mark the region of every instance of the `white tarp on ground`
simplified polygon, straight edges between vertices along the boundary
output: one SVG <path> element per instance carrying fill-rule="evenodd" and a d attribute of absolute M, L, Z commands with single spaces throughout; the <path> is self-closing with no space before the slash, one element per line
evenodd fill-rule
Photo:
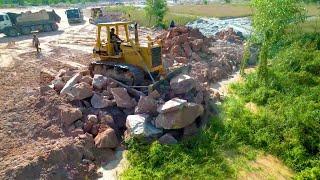
<path fill-rule="evenodd" d="M 202 18 L 197 20 L 193 22 L 189 22 L 187 25 L 188 27 L 197 28 L 199 29 L 201 33 L 208 37 L 213 36 L 218 32 L 225 29 L 232 28 L 237 32 L 240 32 L 246 37 L 250 36 L 252 31 L 251 20 L 250 18 L 246 17 L 242 18 L 227 19 L 207 18 Z"/>

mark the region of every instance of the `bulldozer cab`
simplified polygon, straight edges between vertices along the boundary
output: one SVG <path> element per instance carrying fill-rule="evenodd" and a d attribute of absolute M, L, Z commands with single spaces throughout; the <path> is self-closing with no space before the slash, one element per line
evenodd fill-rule
<path fill-rule="evenodd" d="M 100 8 L 91 8 L 91 18 L 97 18 L 103 15 L 102 13 L 102 9 Z"/>
<path fill-rule="evenodd" d="M 129 32 L 128 27 L 130 23 L 128 22 L 113 22 L 109 23 L 103 23 L 97 24 L 97 34 L 95 50 L 99 56 L 103 59 L 108 58 L 116 58 L 121 59 L 121 53 L 120 44 L 123 43 L 127 43 L 130 41 L 129 36 Z M 112 40 L 112 35 L 111 31 L 114 30 L 114 34 L 117 36 L 121 36 L 121 40 L 123 40 L 123 42 L 119 42 L 119 41 L 116 42 Z M 118 48 L 120 53 L 116 53 L 116 51 L 114 51 Z M 115 47 L 115 46 L 119 46 L 120 47 Z"/>

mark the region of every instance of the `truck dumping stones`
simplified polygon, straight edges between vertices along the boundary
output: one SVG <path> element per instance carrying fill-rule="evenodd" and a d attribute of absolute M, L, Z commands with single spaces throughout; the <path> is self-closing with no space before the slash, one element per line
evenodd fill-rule
<path fill-rule="evenodd" d="M 41 10 L 38 12 L 33 12 L 29 11 L 20 13 L 21 14 L 13 13 L 0 13 L 0 17 L 2 17 L 3 21 L 3 22 L 0 26 L 0 33 L 4 33 L 5 35 L 13 37 L 13 36 L 22 35 L 26 35 L 30 34 L 35 31 L 42 32 L 58 31 L 58 27 L 57 23 L 60 23 L 61 17 L 56 14 L 54 10 L 51 11 Z"/>

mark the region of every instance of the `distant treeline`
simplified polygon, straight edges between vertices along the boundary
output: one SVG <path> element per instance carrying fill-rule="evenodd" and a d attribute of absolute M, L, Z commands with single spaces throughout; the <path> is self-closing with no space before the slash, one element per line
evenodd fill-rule
<path fill-rule="evenodd" d="M 3 5 L 46 5 L 62 3 L 68 3 L 73 4 L 77 3 L 94 2 L 98 2 L 98 0 L 0 0 L 0 6 Z"/>

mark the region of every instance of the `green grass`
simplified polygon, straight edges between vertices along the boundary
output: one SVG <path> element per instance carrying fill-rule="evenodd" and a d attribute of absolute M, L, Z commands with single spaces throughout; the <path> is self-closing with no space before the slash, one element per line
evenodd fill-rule
<path fill-rule="evenodd" d="M 181 5 L 169 7 L 169 12 L 174 13 L 184 14 L 188 14 L 196 16 L 214 17 L 218 18 L 235 17 L 239 17 L 248 16 L 252 15 L 252 10 L 248 4 L 216 4 L 212 5 Z"/>
<path fill-rule="evenodd" d="M 169 7 L 169 12 L 172 13 L 187 14 L 195 16 L 215 17 L 218 18 L 229 18 L 238 17 L 251 16 L 254 12 L 254 11 L 250 6 L 250 5 L 246 3 L 240 4 L 234 4 L 230 3 L 232 4 L 221 4 L 199 5 L 180 5 Z M 320 15 L 320 10 L 318 5 L 316 4 L 306 4 L 304 5 L 307 11 L 307 15 L 310 16 L 315 16 Z"/>
<path fill-rule="evenodd" d="M 137 7 L 123 6 L 115 6 L 113 7 L 109 7 L 108 6 L 107 11 L 112 12 L 122 12 L 124 13 L 124 17 L 131 20 L 131 21 L 138 22 L 141 26 L 150 27 L 154 26 L 155 22 L 154 18 L 150 20 L 146 15 L 143 9 L 135 8 Z M 168 12 L 165 16 L 163 22 L 167 27 L 173 19 L 177 25 L 185 25 L 189 22 L 196 20 L 199 17 L 192 15 L 185 14 L 181 14 L 170 12 Z"/>
<path fill-rule="evenodd" d="M 225 134 L 224 126 L 218 117 L 210 122 L 207 129 L 203 131 L 197 136 L 192 139 L 187 140 L 175 145 L 162 145 L 157 142 L 155 142 L 150 145 L 133 140 L 128 143 L 129 152 L 127 157 L 130 162 L 130 167 L 121 176 L 122 179 L 218 179 L 237 178 L 237 173 L 236 172 L 241 170 L 250 171 L 255 171 L 252 167 L 248 166 L 248 161 L 255 159 L 258 152 L 249 147 L 232 142 L 228 140 Z"/>

